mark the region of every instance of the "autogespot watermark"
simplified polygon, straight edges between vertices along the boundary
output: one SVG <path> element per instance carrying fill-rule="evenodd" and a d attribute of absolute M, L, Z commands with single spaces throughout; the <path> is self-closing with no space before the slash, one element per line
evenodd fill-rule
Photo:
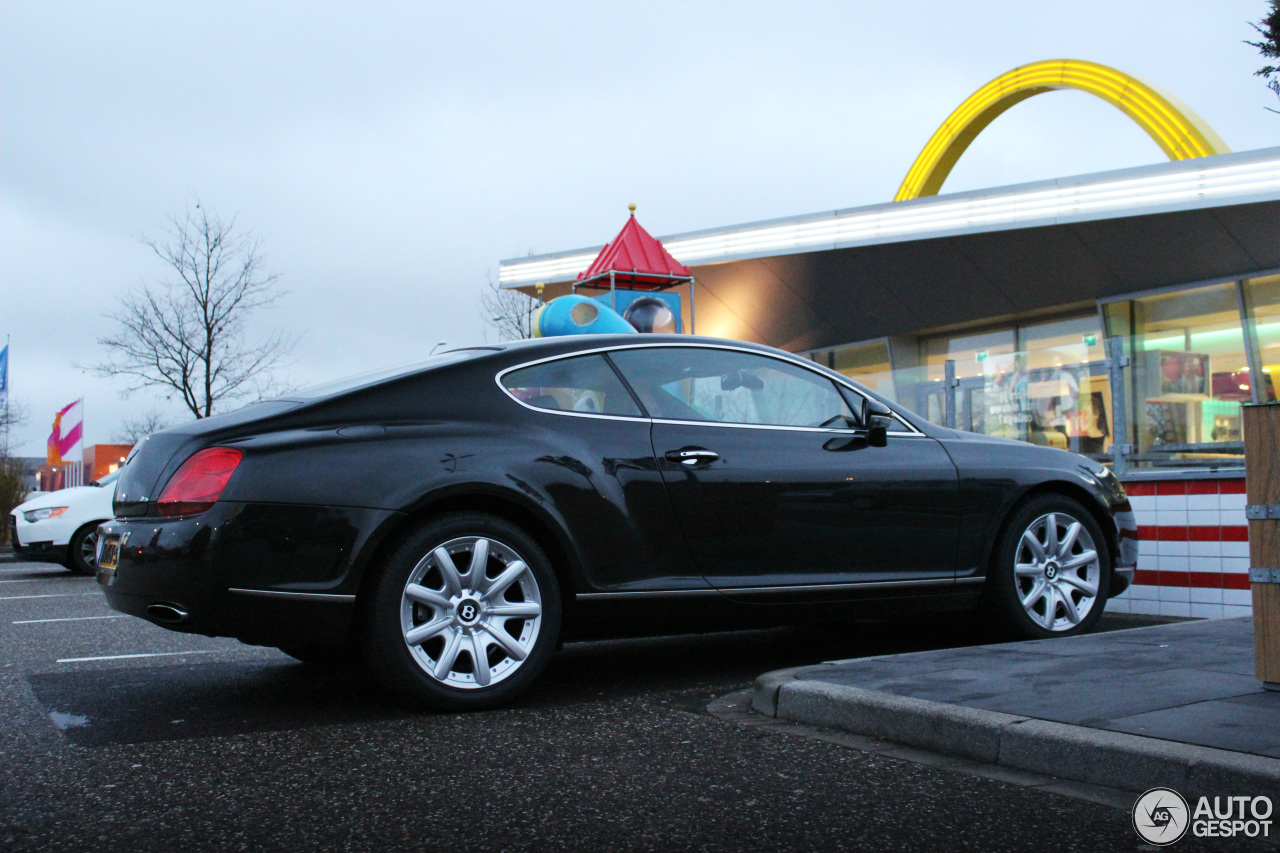
<path fill-rule="evenodd" d="M 1172 845 L 1189 833 L 1198 838 L 1269 838 L 1272 821 L 1273 805 L 1269 796 L 1200 796 L 1193 810 L 1179 793 L 1170 788 L 1150 789 L 1140 796 L 1134 804 L 1132 815 L 1134 829 L 1142 840 L 1157 846 Z"/>

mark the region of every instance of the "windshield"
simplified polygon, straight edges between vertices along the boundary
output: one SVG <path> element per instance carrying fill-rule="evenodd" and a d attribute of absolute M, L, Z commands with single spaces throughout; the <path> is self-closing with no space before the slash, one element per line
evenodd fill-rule
<path fill-rule="evenodd" d="M 494 351 L 499 351 L 501 347 L 477 347 L 450 351 L 418 361 L 373 370 L 299 390 L 281 399 L 296 400 L 313 400 L 375 384 L 379 382 L 427 369 L 467 360 Z"/>

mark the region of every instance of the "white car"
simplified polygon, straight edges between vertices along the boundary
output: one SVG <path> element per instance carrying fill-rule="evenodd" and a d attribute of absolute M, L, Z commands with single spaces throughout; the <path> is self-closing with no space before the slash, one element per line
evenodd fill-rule
<path fill-rule="evenodd" d="M 61 563 L 77 574 L 92 575 L 96 573 L 96 546 L 98 525 L 112 518 L 112 505 L 116 481 L 121 473 L 117 470 L 90 485 L 70 488 L 43 494 L 16 507 L 10 514 L 9 525 L 14 554 L 20 560 Z"/>

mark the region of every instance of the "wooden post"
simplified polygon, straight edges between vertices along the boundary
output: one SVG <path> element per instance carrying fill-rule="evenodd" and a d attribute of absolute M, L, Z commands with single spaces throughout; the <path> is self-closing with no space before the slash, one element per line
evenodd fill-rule
<path fill-rule="evenodd" d="M 1268 690 L 1280 690 L 1280 402 L 1242 406 L 1242 421 L 1245 443 L 1250 562 L 1256 675 Z"/>

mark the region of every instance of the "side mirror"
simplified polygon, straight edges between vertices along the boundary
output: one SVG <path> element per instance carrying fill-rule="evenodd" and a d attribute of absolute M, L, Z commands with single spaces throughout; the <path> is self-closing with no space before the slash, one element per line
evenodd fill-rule
<path fill-rule="evenodd" d="M 869 398 L 863 397 L 860 414 L 860 421 L 866 429 L 866 441 L 869 446 L 876 447 L 885 447 L 887 443 L 887 431 L 892 422 L 889 410 L 882 404 Z"/>

